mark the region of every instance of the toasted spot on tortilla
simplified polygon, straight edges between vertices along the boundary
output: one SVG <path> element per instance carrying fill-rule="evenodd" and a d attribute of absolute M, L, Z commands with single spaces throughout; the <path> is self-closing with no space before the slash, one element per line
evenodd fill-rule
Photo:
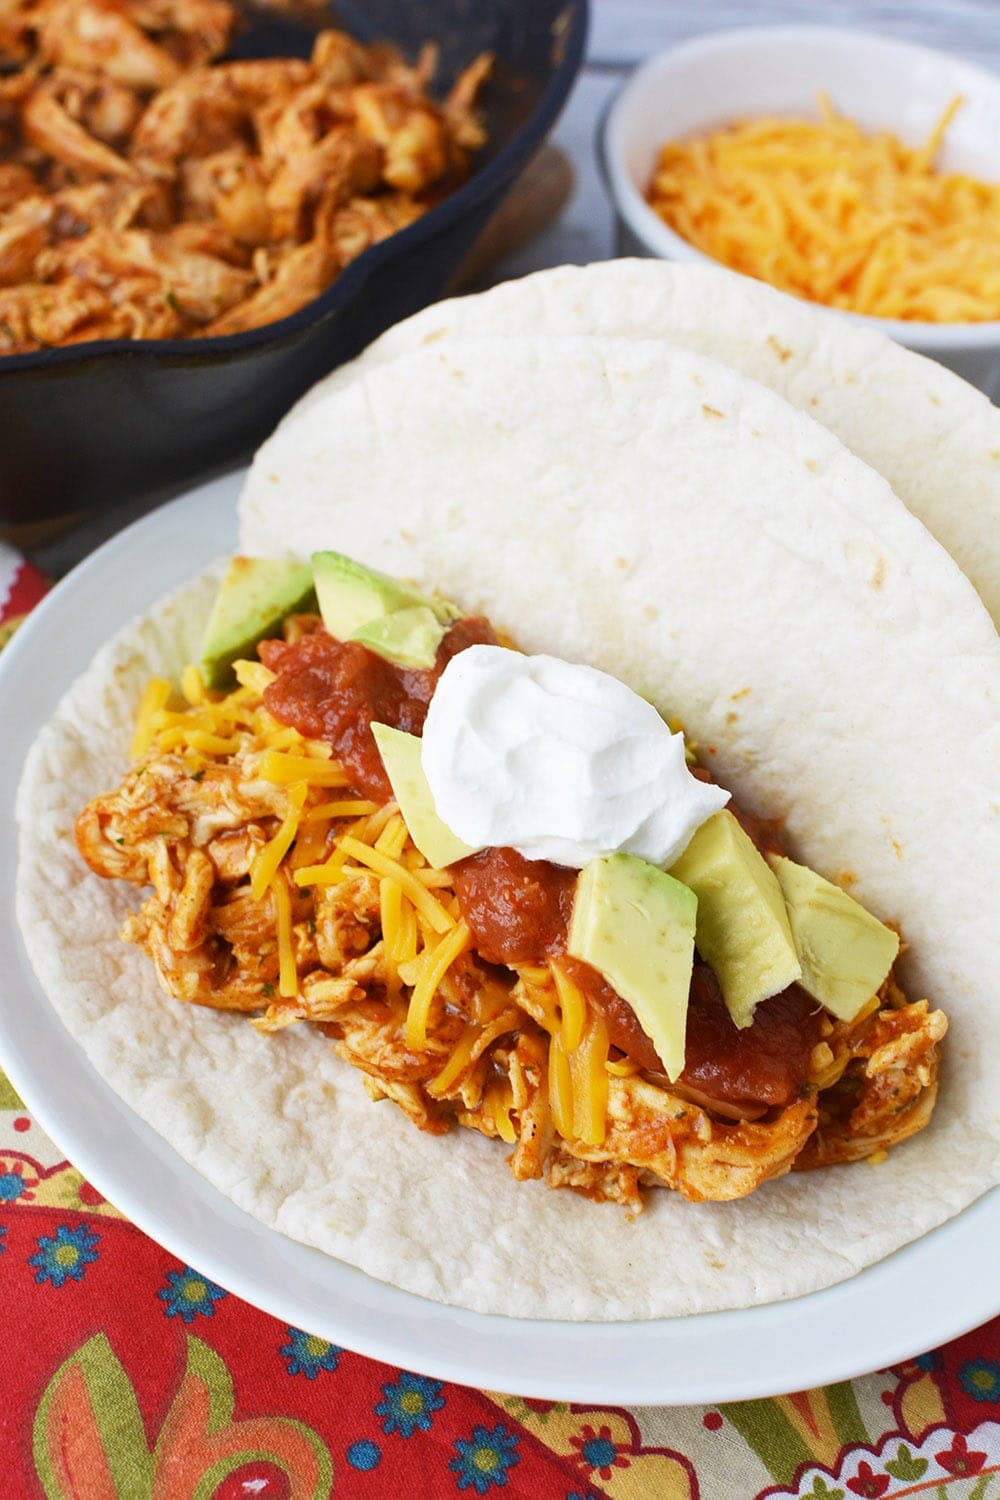
<path fill-rule="evenodd" d="M 781 344 L 774 335 L 769 335 L 767 339 L 767 344 L 774 352 L 782 363 L 787 362 L 792 356 L 794 351 L 786 346 Z"/>
<path fill-rule="evenodd" d="M 749 695 L 752 691 L 752 686 L 747 686 L 730 695 L 730 701 L 735 702 Z"/>
<path fill-rule="evenodd" d="M 902 861 L 904 857 L 903 847 L 891 832 L 891 826 L 888 818 L 883 816 L 881 821 L 886 830 L 889 835 L 889 841 L 897 860 Z"/>
<path fill-rule="evenodd" d="M 446 336 L 446 331 L 443 327 L 439 327 L 430 331 L 424 335 L 421 342 L 424 346 L 440 340 Z"/>
<path fill-rule="evenodd" d="M 819 466 L 817 460 L 810 458 L 808 458 L 804 460 L 805 467 L 811 472 L 817 472 Z"/>
<path fill-rule="evenodd" d="M 702 408 L 703 413 L 708 416 L 719 419 L 724 419 L 725 415 L 723 412 L 707 404 L 703 403 Z"/>
<path fill-rule="evenodd" d="M 880 556 L 877 561 L 874 572 L 869 582 L 869 586 L 876 590 L 881 590 L 884 584 L 887 570 L 885 559 Z"/>

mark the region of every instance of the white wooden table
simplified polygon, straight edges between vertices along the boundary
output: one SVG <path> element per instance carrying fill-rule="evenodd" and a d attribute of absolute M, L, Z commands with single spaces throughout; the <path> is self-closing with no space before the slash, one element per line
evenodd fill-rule
<path fill-rule="evenodd" d="M 631 70 L 652 54 L 691 36 L 740 25 L 804 22 L 855 27 L 949 51 L 1000 73 L 1000 0 L 591 0 L 592 19 L 587 62 L 552 138 L 571 157 L 577 178 L 573 196 L 557 225 L 496 267 L 497 280 L 562 263 L 584 263 L 614 255 L 613 217 L 597 172 L 593 138 L 602 110 Z"/>

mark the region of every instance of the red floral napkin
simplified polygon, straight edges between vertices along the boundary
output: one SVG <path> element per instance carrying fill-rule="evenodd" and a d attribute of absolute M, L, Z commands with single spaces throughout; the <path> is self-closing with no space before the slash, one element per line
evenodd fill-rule
<path fill-rule="evenodd" d="M 76 1500 L 371 1500 L 497 1495 L 516 1500 L 885 1500 L 924 1495 L 939 1500 L 1000 1500 L 1000 1319 L 912 1362 L 856 1380 L 790 1396 L 711 1407 L 629 1409 L 546 1402 L 476 1391 L 377 1363 L 271 1319 L 177 1261 L 120 1216 L 45 1137 L 0 1073 L 0 1303 L 5 1313 L 0 1365 L 0 1497 Z M 42 575 L 0 542 L 0 642 L 45 590 Z"/>

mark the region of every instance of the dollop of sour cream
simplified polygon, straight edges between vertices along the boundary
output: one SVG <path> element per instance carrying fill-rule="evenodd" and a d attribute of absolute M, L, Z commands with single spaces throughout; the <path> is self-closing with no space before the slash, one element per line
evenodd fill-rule
<path fill-rule="evenodd" d="M 500 647 L 476 644 L 451 659 L 437 684 L 424 725 L 421 760 L 439 818 L 470 847 L 509 846 L 524 856 L 579 868 L 601 855 L 625 851 L 665 868 L 680 856 L 698 826 L 729 801 L 729 792 L 693 777 L 686 765 L 683 735 L 672 733 L 653 706 L 621 682 L 603 672 L 544 655 L 526 655 Z"/>

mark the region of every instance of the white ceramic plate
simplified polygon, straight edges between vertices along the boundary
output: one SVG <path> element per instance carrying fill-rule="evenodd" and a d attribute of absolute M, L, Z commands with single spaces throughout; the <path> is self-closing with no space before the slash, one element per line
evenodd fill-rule
<path fill-rule="evenodd" d="M 285 1322 L 372 1357 L 444 1379 L 534 1397 L 596 1403 L 660 1404 L 713 1403 L 774 1394 L 847 1378 L 911 1356 L 983 1322 L 1000 1310 L 995 1248 L 1000 1236 L 1000 1191 L 991 1194 L 945 1226 L 838 1287 L 811 1296 L 757 1308 L 681 1319 L 599 1325 L 498 1318 L 464 1312 L 403 1293 L 266 1227 L 235 1207 L 190 1168 L 104 1084 L 74 1044 L 33 977 L 14 918 L 15 792 L 24 755 L 36 731 L 101 644 L 134 615 L 235 545 L 234 504 L 243 476 L 233 475 L 204 486 L 136 524 L 104 546 L 54 590 L 0 657 L 0 1047 L 0 1063 L 39 1122 L 100 1191 L 154 1240 L 232 1292 Z"/>

